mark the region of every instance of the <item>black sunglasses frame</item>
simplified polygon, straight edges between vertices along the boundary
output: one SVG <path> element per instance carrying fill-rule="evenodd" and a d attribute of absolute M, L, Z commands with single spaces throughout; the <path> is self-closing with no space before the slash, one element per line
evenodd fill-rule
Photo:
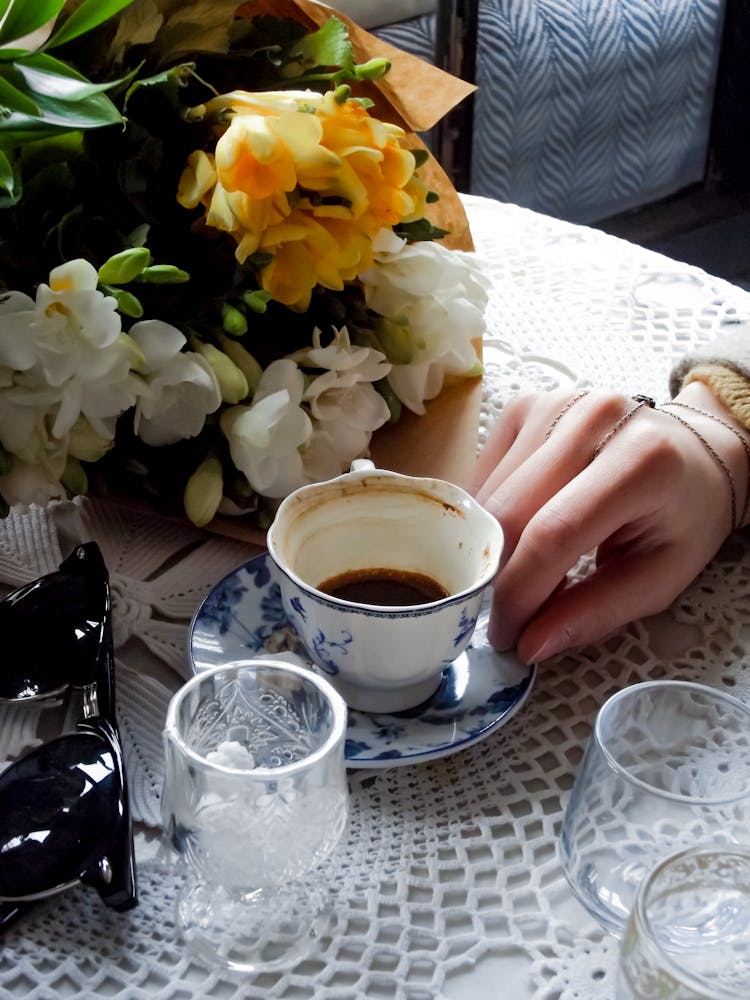
<path fill-rule="evenodd" d="M 0 703 L 20 703 L 55 697 L 72 688 L 80 695 L 83 717 L 73 729 L 25 753 L 0 773 L 0 929 L 11 924 L 37 901 L 54 895 L 80 883 L 94 887 L 106 905 L 121 912 L 137 905 L 136 868 L 125 764 L 115 709 L 115 681 L 109 576 L 98 546 L 92 542 L 77 546 L 56 570 L 9 594 L 0 604 L 0 629 L 7 637 L 7 650 L 0 659 Z"/>

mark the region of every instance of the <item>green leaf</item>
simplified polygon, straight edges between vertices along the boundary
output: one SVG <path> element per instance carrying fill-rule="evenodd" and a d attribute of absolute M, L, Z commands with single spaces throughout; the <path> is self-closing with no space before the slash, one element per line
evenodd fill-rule
<path fill-rule="evenodd" d="M 43 96 L 62 101 L 77 102 L 117 87 L 122 81 L 121 79 L 96 84 L 92 83 L 66 63 L 44 53 L 35 53 L 15 61 L 15 69 L 25 82 L 29 92 L 39 97 Z"/>
<path fill-rule="evenodd" d="M 0 63 L 7 62 L 13 63 L 19 58 L 29 55 L 30 53 L 27 48 L 0 48 Z"/>
<path fill-rule="evenodd" d="M 46 47 L 51 48 L 66 43 L 98 26 L 131 4 L 134 0 L 84 0 L 81 4 L 52 36 Z"/>
<path fill-rule="evenodd" d="M 82 131 L 69 131 L 59 136 L 50 138 L 44 138 L 37 142 L 27 143 L 20 154 L 20 162 L 24 176 L 29 176 L 56 163 L 71 163 L 78 159 L 83 153 L 84 138 Z"/>
<path fill-rule="evenodd" d="M 353 72 L 355 66 L 352 46 L 348 36 L 348 30 L 345 24 L 332 15 L 320 29 L 303 37 L 288 49 L 287 56 L 302 63 L 306 70 L 316 67 L 329 67 L 334 66 Z"/>
<path fill-rule="evenodd" d="M 45 138 L 62 135 L 70 129 L 66 125 L 56 125 L 39 117 L 13 113 L 4 117 L 0 116 L 0 150 L 10 151 L 26 143 Z"/>
<path fill-rule="evenodd" d="M 0 148 L 7 149 L 35 140 L 50 136 L 59 135 L 71 130 L 98 128 L 120 122 L 122 119 L 116 107 L 103 95 L 96 95 L 84 101 L 69 105 L 64 102 L 44 101 L 41 115 L 33 115 L 20 112 L 6 111 L 5 116 L 0 110 Z"/>
<path fill-rule="evenodd" d="M 249 269 L 254 270 L 261 270 L 269 265 L 274 259 L 274 255 L 270 253 L 262 251 L 258 251 L 247 258 L 244 265 Z"/>
<path fill-rule="evenodd" d="M 151 226 L 147 223 L 143 223 L 136 227 L 128 236 L 128 242 L 135 247 L 143 247 L 147 242 Z"/>
<path fill-rule="evenodd" d="M 18 85 L 19 81 L 18 74 L 12 69 L 0 66 L 0 108 L 3 118 L 7 119 L 7 112 L 18 112 L 28 115 L 38 115 L 40 111 L 38 104 L 25 92 Z"/>
<path fill-rule="evenodd" d="M 19 200 L 20 194 L 17 183 L 18 179 L 12 163 L 6 154 L 0 150 L 0 207 L 8 207 L 14 204 Z"/>
<path fill-rule="evenodd" d="M 67 0 L 11 0 L 7 7 L 7 12 L 0 27 L 0 45 L 4 45 L 26 36 L 40 28 L 59 15 Z"/>
<path fill-rule="evenodd" d="M 435 226 L 426 219 L 422 218 L 413 222 L 407 223 L 401 223 L 395 226 L 393 230 L 397 235 L 411 243 L 428 240 L 438 240 L 448 234 L 448 231 Z"/>
<path fill-rule="evenodd" d="M 133 94 L 142 88 L 159 87 L 164 87 L 169 90 L 176 90 L 184 86 L 187 80 L 194 75 L 195 67 L 195 62 L 186 62 L 174 66 L 167 70 L 147 78 L 141 78 L 135 81 L 127 90 L 124 100 L 125 109 Z"/>
<path fill-rule="evenodd" d="M 71 130 L 96 128 L 121 122 L 123 118 L 116 106 L 102 91 L 113 86 L 114 82 L 99 85 L 91 84 L 70 67 L 44 54 L 36 54 L 17 61 L 14 65 L 0 64 L 0 146 L 6 149 L 22 143 Z"/>

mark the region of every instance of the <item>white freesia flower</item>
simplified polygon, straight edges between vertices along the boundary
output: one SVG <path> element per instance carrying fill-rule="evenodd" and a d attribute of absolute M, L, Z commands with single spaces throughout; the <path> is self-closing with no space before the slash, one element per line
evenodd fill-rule
<path fill-rule="evenodd" d="M 322 334 L 320 329 L 316 327 L 312 335 L 312 347 L 304 349 L 291 356 L 297 362 L 311 368 L 325 369 L 336 372 L 351 373 L 359 381 L 373 382 L 385 377 L 388 373 L 390 366 L 382 353 L 371 348 L 352 345 L 347 328 L 344 326 L 338 330 L 334 330 L 334 338 L 325 348 L 321 345 Z"/>
<path fill-rule="evenodd" d="M 222 401 L 219 383 L 209 363 L 198 353 L 181 351 L 187 338 L 176 328 L 157 319 L 135 323 L 128 333 L 143 353 L 144 360 L 139 369 L 145 382 L 145 387 L 137 399 L 134 426 L 136 433 L 149 445 L 161 446 L 171 444 L 183 439 L 196 436 L 204 426 L 206 415 L 217 411 Z"/>
<path fill-rule="evenodd" d="M 13 456 L 10 472 L 0 477 L 0 495 L 10 504 L 44 503 L 48 500 L 65 497 L 65 491 L 60 481 L 66 467 L 68 447 L 68 436 L 58 439 L 50 434 L 49 423 L 43 410 L 38 410 L 28 406 L 18 406 L 13 402 L 12 391 L 0 391 L 0 445 Z"/>
<path fill-rule="evenodd" d="M 0 365 L 11 373 L 16 370 L 25 371 L 33 365 L 35 358 L 32 337 L 27 333 L 29 315 L 35 311 L 34 300 L 21 292 L 11 291 L 0 297 Z M 0 384 L 8 384 L 4 378 Z M 24 332 L 18 336 L 19 328 Z"/>
<path fill-rule="evenodd" d="M 371 384 L 386 377 L 391 368 L 382 353 L 370 348 L 351 345 L 348 330 L 344 327 L 335 332 L 333 340 L 325 347 L 321 347 L 321 331 L 316 328 L 313 334 L 313 346 L 292 356 L 307 367 L 325 370 L 321 374 L 314 376 L 306 387 L 303 399 L 309 404 L 315 427 L 313 453 L 303 455 L 303 462 L 312 479 L 329 478 L 318 473 L 323 465 L 335 475 L 368 448 L 372 432 L 389 420 L 389 409 L 384 399 Z M 331 459 L 323 460 L 323 451 L 326 447 L 332 451 Z"/>
<path fill-rule="evenodd" d="M 58 479 L 54 477 L 46 467 L 21 461 L 15 459 L 10 473 L 0 476 L 0 494 L 9 505 L 19 505 L 44 504 L 51 500 L 62 499 L 68 494 Z"/>
<path fill-rule="evenodd" d="M 97 290 L 97 272 L 86 260 L 75 260 L 55 268 L 50 275 L 49 284 L 39 284 L 35 301 L 20 293 L 11 292 L 0 301 L 0 366 L 14 371 L 13 390 L 15 406 L 45 411 L 54 437 L 62 439 L 82 414 L 100 436 L 108 435 L 112 419 L 135 402 L 136 383 L 129 371 L 134 357 L 132 345 L 122 331 L 115 301 Z"/>
<path fill-rule="evenodd" d="M 336 330 L 330 344 L 322 346 L 322 332 L 316 327 L 312 335 L 312 346 L 292 354 L 290 358 L 306 368 L 319 369 L 323 373 L 310 377 L 301 400 L 308 404 L 312 417 L 312 432 L 301 454 L 302 482 L 318 482 L 338 476 L 356 457 L 361 456 L 368 448 L 372 432 L 388 420 L 389 410 L 382 396 L 373 388 L 372 383 L 386 377 L 391 367 L 382 353 L 371 348 L 352 345 L 346 327 Z"/>
<path fill-rule="evenodd" d="M 385 229 L 375 241 L 375 264 L 359 276 L 363 284 L 367 305 L 374 311 L 397 322 L 406 322 L 411 344 L 411 361 L 407 364 L 394 364 L 388 379 L 394 392 L 408 408 L 417 413 L 425 413 L 424 401 L 437 395 L 442 389 L 446 376 L 465 376 L 479 373 L 479 360 L 472 341 L 481 339 L 485 328 L 484 314 L 489 284 L 476 257 L 472 254 L 447 249 L 433 242 L 408 244 Z"/>
<path fill-rule="evenodd" d="M 326 481 L 340 475 L 346 468 L 346 463 L 340 459 L 339 454 L 343 449 L 340 441 L 334 441 L 333 437 L 329 432 L 331 425 L 325 425 L 326 429 L 313 420 L 312 427 L 312 434 L 301 454 L 303 469 L 304 483 L 314 483 Z"/>
<path fill-rule="evenodd" d="M 281 498 L 307 481 L 300 450 L 309 443 L 312 433 L 312 422 L 301 406 L 304 389 L 304 378 L 296 363 L 289 358 L 272 362 L 265 370 L 257 388 L 251 406 L 237 405 L 224 410 L 220 419 L 220 426 L 228 441 L 233 465 L 245 475 L 252 488 L 263 497 Z"/>

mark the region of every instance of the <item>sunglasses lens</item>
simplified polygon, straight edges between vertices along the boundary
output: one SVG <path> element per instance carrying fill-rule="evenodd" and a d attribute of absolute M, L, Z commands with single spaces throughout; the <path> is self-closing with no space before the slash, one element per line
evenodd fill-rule
<path fill-rule="evenodd" d="M 111 848 L 116 827 L 123 822 L 123 789 L 116 754 L 108 741 L 94 733 L 76 733 L 62 736 L 27 754 L 0 775 L 0 898 L 13 899 L 47 894 L 57 888 L 87 875 L 90 881 Z"/>
<path fill-rule="evenodd" d="M 12 593 L 0 602 L 0 633 L 3 637 L 3 653 L 0 671 L 0 699 L 10 700 L 46 697 L 61 692 L 69 685 L 82 687 L 95 681 L 106 649 L 105 631 L 108 627 L 109 597 L 107 572 L 97 545 L 90 543 L 77 547 L 57 570 Z"/>

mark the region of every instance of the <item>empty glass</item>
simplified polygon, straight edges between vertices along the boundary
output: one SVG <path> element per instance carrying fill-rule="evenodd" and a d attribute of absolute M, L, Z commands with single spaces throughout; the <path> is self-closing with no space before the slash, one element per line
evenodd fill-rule
<path fill-rule="evenodd" d="M 686 850 L 660 863 L 648 874 L 639 887 L 620 952 L 617 986 L 617 1000 L 743 1000 L 750 998 L 750 848 L 711 848 Z"/>
<path fill-rule="evenodd" d="M 656 681 L 633 685 L 613 695 L 600 710 L 565 813 L 560 840 L 563 869 L 576 896 L 603 928 L 621 937 L 639 884 L 648 870 L 670 854 L 708 842 L 715 845 L 741 843 L 747 840 L 750 820 L 750 710 L 738 700 L 718 690 L 703 685 L 679 681 Z"/>
<path fill-rule="evenodd" d="M 179 690 L 170 702 L 165 729 L 166 771 L 163 801 L 164 826 L 171 843 L 184 859 L 187 878 L 178 902 L 179 921 L 186 943 L 202 956 L 239 970 L 271 969 L 290 962 L 308 950 L 325 923 L 328 905 L 325 868 L 344 832 L 348 815 L 348 795 L 344 756 L 346 704 L 328 682 L 305 669 L 276 660 L 236 662 L 200 673 Z"/>

